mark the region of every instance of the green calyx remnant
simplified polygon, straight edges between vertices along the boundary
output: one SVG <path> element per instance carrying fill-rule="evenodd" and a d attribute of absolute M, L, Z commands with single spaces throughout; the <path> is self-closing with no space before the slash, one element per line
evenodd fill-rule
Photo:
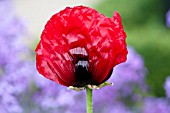
<path fill-rule="evenodd" d="M 105 82 L 99 85 L 91 85 L 89 84 L 83 87 L 79 87 L 69 86 L 68 89 L 70 90 L 81 91 L 86 88 L 99 90 L 99 89 L 104 87 L 107 86 L 113 86 L 113 83 L 107 82 Z"/>

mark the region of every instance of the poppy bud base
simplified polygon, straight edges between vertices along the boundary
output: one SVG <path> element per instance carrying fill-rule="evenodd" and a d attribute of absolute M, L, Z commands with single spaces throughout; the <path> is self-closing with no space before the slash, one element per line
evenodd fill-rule
<path fill-rule="evenodd" d="M 79 92 L 80 91 L 84 90 L 86 88 L 92 89 L 93 91 L 93 89 L 98 90 L 106 86 L 113 86 L 113 83 L 109 82 L 105 82 L 99 85 L 91 85 L 89 84 L 84 87 L 79 87 L 69 86 L 68 89 L 70 90 L 74 90 Z"/>

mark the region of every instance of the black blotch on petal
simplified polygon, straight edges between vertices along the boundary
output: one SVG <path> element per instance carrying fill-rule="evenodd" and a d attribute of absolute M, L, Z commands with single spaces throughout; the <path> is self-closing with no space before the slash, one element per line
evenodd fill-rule
<path fill-rule="evenodd" d="M 113 70 L 112 68 L 109 73 L 105 79 L 105 80 L 102 81 L 102 83 L 106 81 L 111 77 Z"/>
<path fill-rule="evenodd" d="M 91 83 L 92 79 L 92 75 L 89 73 L 88 68 L 88 62 L 87 61 L 79 60 L 77 64 L 75 66 L 75 74 L 74 72 L 76 81 L 75 86 L 78 87 L 83 87 L 88 84 Z"/>

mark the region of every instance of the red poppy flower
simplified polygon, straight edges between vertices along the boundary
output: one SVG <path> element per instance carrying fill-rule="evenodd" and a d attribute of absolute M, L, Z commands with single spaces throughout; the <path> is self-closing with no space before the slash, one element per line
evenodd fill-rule
<path fill-rule="evenodd" d="M 88 84 L 94 85 L 98 85 L 108 80 L 112 72 L 113 67 L 118 64 L 126 61 L 127 51 L 125 39 L 126 37 L 121 21 L 121 18 L 118 12 L 115 12 L 113 17 L 109 18 L 99 13 L 94 9 L 82 6 L 77 6 L 73 8 L 67 7 L 67 8 L 52 16 L 50 20 L 47 23 L 41 35 L 41 39 L 36 49 L 36 65 L 38 72 L 47 78 L 52 80 L 60 84 L 65 86 L 69 86 L 82 87 Z"/>

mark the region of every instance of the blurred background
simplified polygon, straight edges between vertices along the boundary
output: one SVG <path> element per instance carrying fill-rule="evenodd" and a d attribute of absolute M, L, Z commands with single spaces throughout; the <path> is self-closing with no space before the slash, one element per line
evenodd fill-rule
<path fill-rule="evenodd" d="M 35 68 L 35 55 L 34 50 L 40 39 L 40 36 L 45 24 L 50 18 L 54 14 L 68 6 L 85 5 L 93 8 L 105 15 L 109 17 L 112 17 L 114 11 L 118 11 L 121 14 L 124 27 L 127 34 L 127 42 L 129 54 L 127 62 L 119 65 L 115 68 L 109 81 L 114 83 L 114 86 L 110 87 L 106 87 L 98 91 L 94 91 L 94 113 L 170 113 L 170 0 L 136 0 L 132 2 L 131 0 L 122 1 L 118 0 L 55 0 L 51 1 L 47 0 L 0 0 L 0 78 L 0 106 L 1 110 L 0 113 L 78 113 L 86 113 L 85 104 L 85 91 L 79 92 L 71 91 L 39 75 Z"/>

